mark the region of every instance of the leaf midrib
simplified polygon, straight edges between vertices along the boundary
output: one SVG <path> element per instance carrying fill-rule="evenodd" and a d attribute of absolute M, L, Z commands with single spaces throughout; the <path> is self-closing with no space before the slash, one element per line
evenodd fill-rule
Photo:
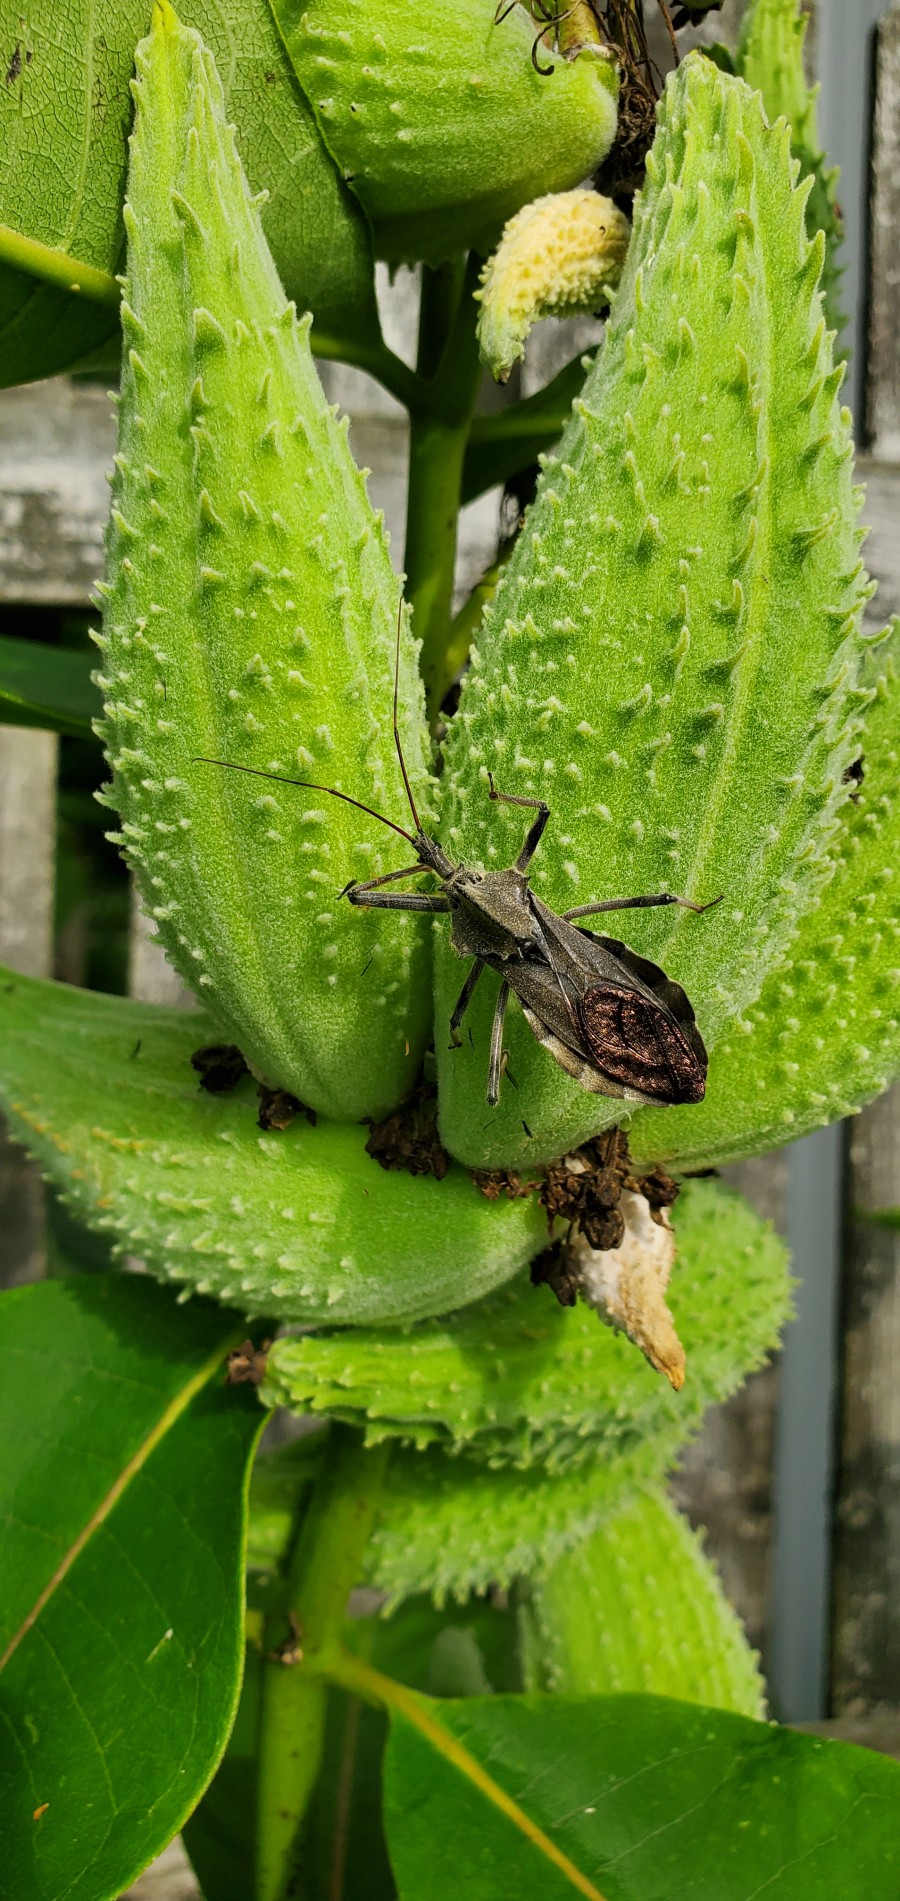
<path fill-rule="evenodd" d="M 96 1532 L 105 1522 L 131 1483 L 198 1394 L 214 1375 L 227 1352 L 240 1343 L 246 1329 L 240 1328 L 218 1345 L 169 1403 L 124 1466 L 69 1547 L 0 1657 L 0 1674 L 4 1670 Z"/>
<path fill-rule="evenodd" d="M 522 1833 L 538 1853 L 555 1866 L 586 1901 L 606 1901 L 606 1897 L 528 1814 L 488 1773 L 481 1763 L 429 1708 L 428 1700 L 354 1656 L 346 1654 L 328 1658 L 322 1672 L 331 1680 L 388 1710 L 389 1714 L 400 1715 L 449 1763 Z"/>

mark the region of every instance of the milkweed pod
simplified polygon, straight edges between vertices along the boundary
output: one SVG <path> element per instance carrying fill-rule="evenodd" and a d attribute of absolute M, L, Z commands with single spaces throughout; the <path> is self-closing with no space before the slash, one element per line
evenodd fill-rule
<path fill-rule="evenodd" d="M 418 1072 L 427 1031 L 428 940 L 418 920 L 351 912 L 338 896 L 347 882 L 392 868 L 391 831 L 318 787 L 334 787 L 404 824 L 406 809 L 389 721 L 399 592 L 381 519 L 373 512 L 341 423 L 325 401 L 310 352 L 307 323 L 286 302 L 238 156 L 212 57 L 163 0 L 157 0 L 150 37 L 138 47 L 126 221 L 128 248 L 119 439 L 112 492 L 103 634 L 104 726 L 121 846 L 169 957 L 263 1081 L 287 1089 L 322 1114 L 351 1118 L 384 1114 L 406 1095 Z M 412 642 L 404 629 L 400 665 L 400 723 L 410 776 L 423 814 L 429 801 L 422 699 Z M 205 758 L 314 783 L 304 789 L 202 763 Z"/>
<path fill-rule="evenodd" d="M 391 261 L 439 262 L 468 247 L 485 254 L 495 246 L 505 220 L 540 191 L 571 188 L 599 164 L 612 145 L 617 123 L 618 70 L 605 51 L 588 46 L 572 60 L 541 50 L 542 75 L 532 63 L 535 27 L 518 4 L 495 20 L 494 0 L 432 0 L 418 8 L 403 0 L 312 0 L 300 7 L 295 0 L 273 0 L 273 8 L 301 85 L 313 109 L 324 142 L 369 215 L 377 254 Z"/>

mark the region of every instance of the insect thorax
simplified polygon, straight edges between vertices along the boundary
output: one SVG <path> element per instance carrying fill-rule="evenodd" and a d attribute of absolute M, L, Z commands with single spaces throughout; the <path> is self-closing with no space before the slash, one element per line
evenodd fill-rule
<path fill-rule="evenodd" d="M 535 922 L 528 900 L 528 879 L 513 867 L 497 872 L 481 873 L 461 866 L 446 888 L 452 907 L 451 942 L 461 956 L 478 956 L 487 962 L 521 957 L 531 942 L 538 942 Z"/>

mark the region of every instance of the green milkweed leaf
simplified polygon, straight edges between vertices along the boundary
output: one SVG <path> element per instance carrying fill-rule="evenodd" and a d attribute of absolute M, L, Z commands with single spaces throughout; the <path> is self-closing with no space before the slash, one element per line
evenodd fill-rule
<path fill-rule="evenodd" d="M 488 801 L 489 772 L 503 792 L 547 799 L 553 816 L 532 870 L 536 890 L 558 910 L 600 899 L 673 891 L 694 901 L 725 900 L 700 919 L 675 906 L 596 921 L 684 984 L 711 1046 L 758 993 L 823 880 L 858 723 L 859 614 L 866 594 L 851 485 L 849 428 L 820 305 L 821 237 L 811 245 L 787 127 L 769 129 L 758 94 L 692 54 L 668 81 L 621 289 L 614 301 L 605 340 L 488 612 L 447 743 L 442 842 L 453 855 L 494 869 L 516 858 L 524 815 Z M 560 1153 L 623 1114 L 620 1101 L 584 1092 L 538 1045 L 517 1008 L 509 1015 L 509 1065 L 519 1089 L 505 1087 L 496 1111 L 483 1106 L 494 980 L 477 990 L 470 1012 L 473 1040 L 452 1051 L 437 1037 L 444 1142 L 469 1164 L 518 1168 Z M 437 1019 L 447 1021 L 460 986 L 460 964 L 440 929 L 435 933 Z"/>
<path fill-rule="evenodd" d="M 79 737 L 91 737 L 92 722 L 102 711 L 101 696 L 91 680 L 91 655 L 62 648 L 46 647 L 35 642 L 4 636 L 0 638 L 0 722 L 11 725 L 42 728 Z"/>
<path fill-rule="evenodd" d="M 216 1296 L 242 1311 L 307 1322 L 393 1320 L 399 1323 L 476 1300 L 513 1276 L 543 1244 L 547 1224 L 541 1209 L 526 1203 L 488 1204 L 463 1170 L 453 1167 L 442 1181 L 386 1172 L 365 1152 L 366 1130 L 351 1124 L 310 1124 L 301 1116 L 285 1131 L 263 1133 L 257 1125 L 257 1103 L 249 1077 L 230 1095 L 200 1092 L 189 1058 L 199 1045 L 222 1040 L 210 1019 L 1 972 L 0 977 L 0 1099 L 13 1127 L 79 1217 L 140 1254 L 153 1274 Z"/>
<path fill-rule="evenodd" d="M 0 1296 L 0 1350 L 4 1366 L 0 1471 L 0 1775 L 5 1828 L 0 1890 L 5 1901 L 111 1901 L 172 1837 L 208 1781 L 225 1745 L 239 1694 L 243 1647 L 243 1575 L 247 1474 L 260 1424 L 252 1399 L 221 1384 L 224 1354 L 240 1337 L 240 1323 L 203 1302 L 178 1310 L 169 1295 L 142 1277 L 104 1276 L 22 1287 Z"/>
<path fill-rule="evenodd" d="M 841 1901 L 863 1892 L 873 1901 L 895 1901 L 900 1861 L 896 1824 L 900 1765 L 867 1751 L 765 1725 L 733 1714 L 648 1696 L 499 1697 L 431 1703 L 390 1687 L 392 1721 L 384 1781 L 386 1830 L 400 1901 L 417 1901 L 426 1890 L 432 1901 L 569 1901 L 576 1893 L 593 1901 L 653 1901 L 689 1893 L 694 1901 L 752 1901 L 763 1893 L 774 1901 Z M 453 1854 L 435 1856 L 435 1842 L 452 1842 Z"/>
<path fill-rule="evenodd" d="M 5 386 L 65 370 L 116 337 L 118 292 L 114 279 L 124 245 L 121 214 L 135 44 L 148 27 L 148 0 L 122 0 L 99 11 L 89 0 L 39 0 L 25 11 L 16 0 L 0 0 L 0 381 Z M 363 215 L 336 173 L 281 45 L 265 0 L 184 0 L 184 19 L 202 31 L 220 63 L 254 189 L 268 191 L 265 225 L 284 280 L 302 308 L 313 307 L 324 340 L 333 343 L 342 336 L 369 341 L 378 334 L 368 236 Z"/>

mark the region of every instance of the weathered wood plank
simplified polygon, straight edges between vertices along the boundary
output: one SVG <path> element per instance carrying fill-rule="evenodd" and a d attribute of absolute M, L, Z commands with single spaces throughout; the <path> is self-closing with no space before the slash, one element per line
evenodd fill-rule
<path fill-rule="evenodd" d="M 900 1238 L 865 1221 L 869 1211 L 900 1204 L 900 1086 L 864 1110 L 851 1127 L 846 1184 L 848 1214 L 844 1255 L 842 1393 L 835 1504 L 831 1678 L 832 1714 L 861 1718 L 900 1704 L 900 1421 Z M 900 241 L 900 5 L 895 3 L 882 21 L 877 41 L 876 110 L 873 145 L 870 352 L 866 411 L 877 457 L 864 471 L 868 484 L 866 515 L 875 525 L 866 558 L 883 585 L 874 606 L 881 619 L 900 608 L 900 478 L 895 464 L 900 455 L 900 274 L 896 268 Z"/>
<path fill-rule="evenodd" d="M 27 975 L 48 975 L 52 967 L 57 743 L 54 735 L 0 726 L 0 961 Z M 43 1187 L 37 1171 L 24 1154 L 0 1131 L 0 1281 L 7 1286 L 40 1278 L 44 1268 L 46 1232 Z"/>
<path fill-rule="evenodd" d="M 900 1206 L 900 1087 L 865 1109 L 852 1127 L 848 1180 L 849 1218 L 845 1259 L 843 1393 L 834 1542 L 834 1627 L 832 1669 L 832 1703 L 834 1714 L 859 1717 L 900 1704 L 900 1456 L 900 1236 L 869 1224 L 864 1217 L 873 1210 Z"/>
<path fill-rule="evenodd" d="M 104 471 L 111 466 L 115 443 L 115 425 L 109 398 L 100 386 L 60 380 L 4 391 L 0 403 L 0 600 L 56 606 L 85 606 L 102 568 L 102 541 L 109 500 Z"/>
<path fill-rule="evenodd" d="M 888 460 L 900 460 L 900 272 L 897 255 L 900 248 L 900 4 L 894 3 L 879 26 L 877 38 L 875 102 L 872 136 L 871 219 L 871 287 L 869 307 L 869 370 L 866 419 L 869 439 L 875 453 Z"/>

